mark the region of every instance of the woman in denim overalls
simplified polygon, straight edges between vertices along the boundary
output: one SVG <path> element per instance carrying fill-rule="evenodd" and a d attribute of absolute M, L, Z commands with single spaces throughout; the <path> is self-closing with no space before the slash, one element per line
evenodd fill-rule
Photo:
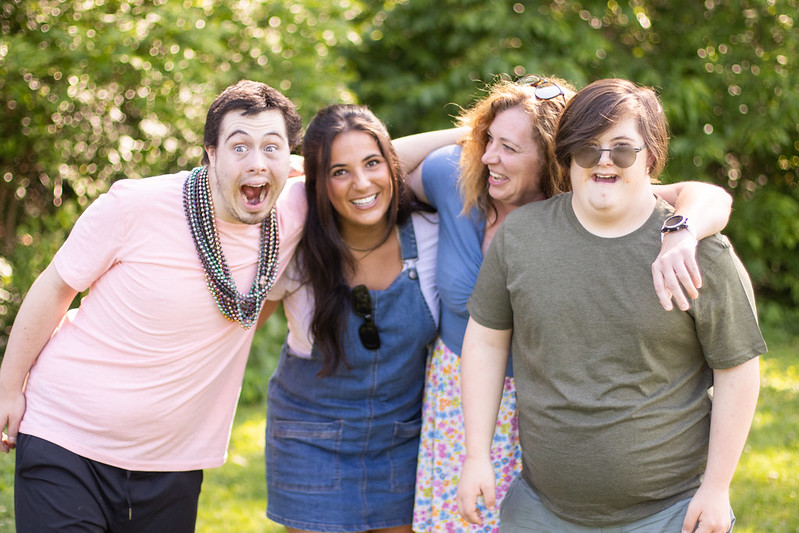
<path fill-rule="evenodd" d="M 411 531 L 416 461 L 419 439 L 425 363 L 429 345 L 435 337 L 438 313 L 434 279 L 437 231 L 432 214 L 411 213 L 409 197 L 399 173 L 397 159 L 384 126 L 371 112 L 361 106 L 335 105 L 321 110 L 308 127 L 303 146 L 309 211 L 296 262 L 269 295 L 269 299 L 283 299 L 290 330 L 277 369 L 269 384 L 266 452 L 269 517 L 292 530 L 350 532 L 382 529 L 394 533 Z"/>

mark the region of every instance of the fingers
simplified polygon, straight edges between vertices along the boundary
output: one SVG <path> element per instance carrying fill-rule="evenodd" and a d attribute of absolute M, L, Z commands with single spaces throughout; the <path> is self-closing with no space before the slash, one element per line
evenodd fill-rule
<path fill-rule="evenodd" d="M 675 303 L 679 309 L 685 311 L 689 309 L 691 301 L 699 297 L 699 289 L 702 284 L 701 274 L 696 259 L 696 242 L 691 235 L 686 232 L 677 232 L 665 236 L 662 245 L 661 251 L 652 265 L 653 284 L 661 306 L 668 311 L 672 310 Z"/>
<path fill-rule="evenodd" d="M 699 514 L 698 509 L 691 505 L 689 505 L 682 527 L 681 533 L 694 533 L 697 527 L 699 519 Z"/>
<path fill-rule="evenodd" d="M 477 497 L 468 497 L 459 493 L 457 499 L 459 514 L 469 523 L 478 525 L 482 525 L 482 517 L 477 507 Z"/>
<path fill-rule="evenodd" d="M 4 432 L 2 434 L 2 438 L 0 438 L 0 450 L 4 453 L 8 453 L 12 449 L 16 448 L 16 441 L 15 437 L 11 437 Z"/>

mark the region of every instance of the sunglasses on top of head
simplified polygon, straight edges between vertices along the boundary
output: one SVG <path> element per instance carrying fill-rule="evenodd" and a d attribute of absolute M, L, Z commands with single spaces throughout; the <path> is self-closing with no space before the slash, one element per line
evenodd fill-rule
<path fill-rule="evenodd" d="M 565 96 L 565 94 L 561 87 L 549 80 L 536 75 L 527 75 L 520 78 L 516 81 L 516 84 L 522 86 L 529 86 L 534 88 L 534 95 L 541 100 L 549 100 L 557 97 L 558 96 Z"/>

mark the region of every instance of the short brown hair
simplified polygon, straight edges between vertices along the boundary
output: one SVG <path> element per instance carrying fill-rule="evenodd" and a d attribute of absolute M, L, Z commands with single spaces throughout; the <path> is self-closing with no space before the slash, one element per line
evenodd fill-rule
<path fill-rule="evenodd" d="M 643 138 L 652 161 L 649 167 L 650 177 L 654 182 L 665 166 L 668 155 L 668 145 L 669 137 L 668 124 L 662 106 L 654 89 L 637 85 L 631 81 L 620 79 L 604 79 L 593 82 L 577 93 L 571 100 L 561 116 L 556 137 L 556 156 L 564 177 L 568 179 L 572 153 L 578 148 L 593 141 L 609 128 L 620 121 L 631 117 L 637 120 L 639 132 Z"/>
<path fill-rule="evenodd" d="M 293 103 L 279 91 L 264 83 L 247 80 L 243 80 L 228 87 L 216 98 L 209 108 L 206 119 L 204 133 L 202 165 L 208 165 L 209 159 L 206 147 L 211 146 L 216 147 L 223 118 L 230 111 L 241 110 L 245 116 L 257 114 L 270 109 L 276 109 L 282 113 L 285 123 L 289 146 L 292 150 L 298 145 L 301 139 L 302 121 Z"/>

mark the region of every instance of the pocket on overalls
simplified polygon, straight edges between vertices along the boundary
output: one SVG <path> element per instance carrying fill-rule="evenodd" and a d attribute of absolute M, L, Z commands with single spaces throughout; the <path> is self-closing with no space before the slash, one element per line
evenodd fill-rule
<path fill-rule="evenodd" d="M 407 422 L 395 422 L 392 443 L 389 453 L 389 458 L 391 466 L 391 492 L 414 491 L 416 476 L 416 464 L 422 421 L 421 417 Z"/>
<path fill-rule="evenodd" d="M 339 421 L 325 422 L 312 422 L 281 420 L 270 420 L 267 442 L 267 482 L 283 489 L 315 492 L 336 491 L 341 489 L 340 453 L 343 423 Z"/>

